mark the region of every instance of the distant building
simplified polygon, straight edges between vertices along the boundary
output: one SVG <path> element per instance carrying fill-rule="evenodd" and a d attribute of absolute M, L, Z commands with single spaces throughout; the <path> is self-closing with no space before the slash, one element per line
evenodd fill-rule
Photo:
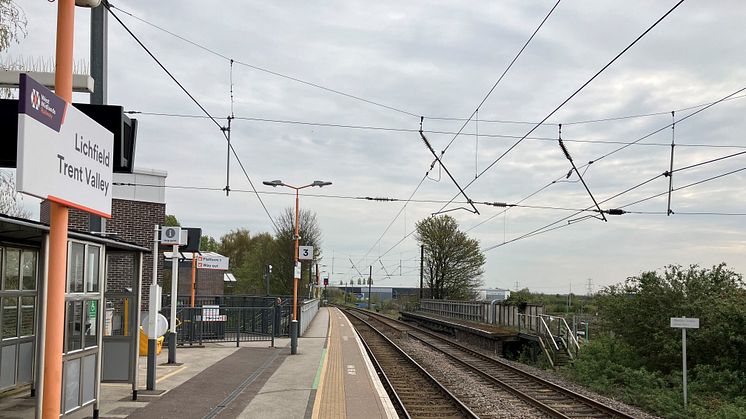
<path fill-rule="evenodd" d="M 401 298 L 412 297 L 419 297 L 419 287 L 389 287 L 371 286 L 371 294 L 375 300 L 376 296 L 381 301 L 396 300 Z M 350 293 L 358 295 L 360 299 L 368 299 L 368 286 L 349 286 L 345 288 L 343 285 L 336 285 L 334 287 L 343 291 L 346 289 L 348 293 Z M 425 295 L 428 296 L 428 290 L 426 290 Z"/>
<path fill-rule="evenodd" d="M 485 289 L 477 291 L 475 299 L 478 301 L 491 301 L 495 300 L 502 301 L 507 300 L 510 296 L 510 291 L 506 289 Z"/>

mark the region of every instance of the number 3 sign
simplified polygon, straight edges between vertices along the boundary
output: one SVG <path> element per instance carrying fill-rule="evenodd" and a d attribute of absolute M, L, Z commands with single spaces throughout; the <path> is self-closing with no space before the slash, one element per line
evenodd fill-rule
<path fill-rule="evenodd" d="M 299 246 L 299 259 L 302 260 L 313 260 L 313 256 L 314 254 L 313 250 L 313 246 Z"/>

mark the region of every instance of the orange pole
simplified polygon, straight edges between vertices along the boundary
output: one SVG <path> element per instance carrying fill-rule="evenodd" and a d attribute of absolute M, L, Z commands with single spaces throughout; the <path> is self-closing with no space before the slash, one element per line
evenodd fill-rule
<path fill-rule="evenodd" d="M 195 306 L 195 291 L 196 269 L 196 255 L 193 251 L 192 258 L 192 266 L 191 287 L 191 307 L 194 308 Z"/>
<path fill-rule="evenodd" d="M 62 353 L 63 349 L 67 247 L 68 225 L 68 207 L 50 201 L 49 266 L 48 264 L 47 305 L 45 338 L 42 416 L 45 419 L 59 418 L 61 409 Z M 55 93 L 70 103 L 72 102 L 72 72 L 75 0 L 58 0 L 56 48 Z"/>
<path fill-rule="evenodd" d="M 294 188 L 296 191 L 295 220 L 295 236 L 294 259 L 295 262 L 294 267 L 298 264 L 299 248 L 299 188 Z M 296 278 L 294 273 L 293 307 L 293 320 L 297 320 L 297 305 L 298 283 L 298 278 Z"/>

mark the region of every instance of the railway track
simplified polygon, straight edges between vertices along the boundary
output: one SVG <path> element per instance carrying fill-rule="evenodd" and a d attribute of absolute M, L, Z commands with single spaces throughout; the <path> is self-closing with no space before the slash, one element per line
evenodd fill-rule
<path fill-rule="evenodd" d="M 601 403 L 512 366 L 498 359 L 476 351 L 428 330 L 424 329 L 374 313 L 352 308 L 348 313 L 356 313 L 380 329 L 384 328 L 394 335 L 401 335 L 404 330 L 410 338 L 414 338 L 451 359 L 456 364 L 468 370 L 474 375 L 478 376 L 490 386 L 498 387 L 512 394 L 518 399 L 551 417 L 562 418 L 629 418 L 633 417 Z M 489 412 L 478 412 L 480 417 L 489 416 Z"/>
<path fill-rule="evenodd" d="M 479 418 L 474 413 L 431 375 L 387 337 L 364 320 L 354 316 L 348 317 L 361 337 L 375 367 L 379 370 L 384 385 L 394 392 L 392 400 L 401 418 Z"/>

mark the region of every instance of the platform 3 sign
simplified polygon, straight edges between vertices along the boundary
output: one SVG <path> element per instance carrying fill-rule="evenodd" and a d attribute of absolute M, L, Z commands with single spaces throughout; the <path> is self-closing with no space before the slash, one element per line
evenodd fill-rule
<path fill-rule="evenodd" d="M 102 126 L 26 75 L 20 74 L 17 163 L 17 191 L 108 218 L 111 217 L 113 146 L 113 134 Z"/>

